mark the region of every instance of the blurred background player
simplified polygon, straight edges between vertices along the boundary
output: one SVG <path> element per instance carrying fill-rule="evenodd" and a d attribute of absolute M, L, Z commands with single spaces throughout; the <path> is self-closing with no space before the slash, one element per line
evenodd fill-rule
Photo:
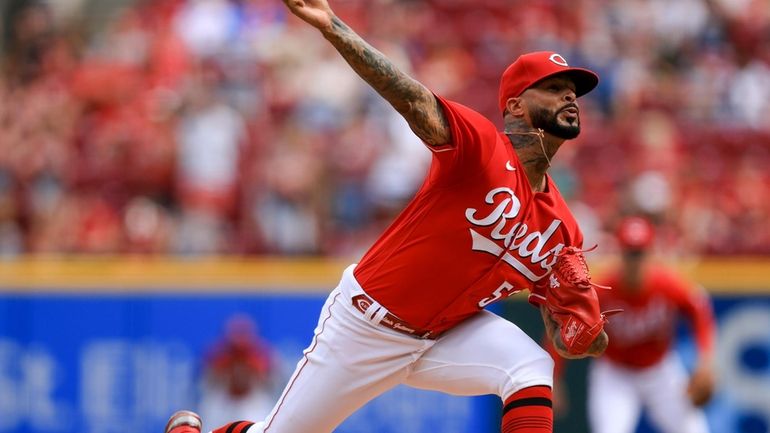
<path fill-rule="evenodd" d="M 210 349 L 204 362 L 204 372 L 199 410 L 208 427 L 213 428 L 233 419 L 240 419 L 250 417 L 265 417 L 272 407 L 276 397 L 274 376 L 275 366 L 271 347 L 259 336 L 256 323 L 246 315 L 236 313 L 226 322 L 224 337 Z"/>
<path fill-rule="evenodd" d="M 715 334 L 713 316 L 710 300 L 702 289 L 666 268 L 648 259 L 654 237 L 654 228 L 648 220 L 640 217 L 627 217 L 620 222 L 617 231 L 617 238 L 622 251 L 622 264 L 599 283 L 611 286 L 613 290 L 598 290 L 603 309 L 622 308 L 624 312 L 613 317 L 605 327 L 610 342 L 604 356 L 591 362 L 588 380 L 588 414 L 592 433 L 632 433 L 636 429 L 642 410 L 646 410 L 652 423 L 664 433 L 707 433 L 708 429 L 704 414 L 699 408 L 710 400 L 714 387 L 713 357 Z M 697 350 L 697 362 L 689 375 L 673 346 L 677 328 L 677 320 L 681 317 L 689 321 Z"/>

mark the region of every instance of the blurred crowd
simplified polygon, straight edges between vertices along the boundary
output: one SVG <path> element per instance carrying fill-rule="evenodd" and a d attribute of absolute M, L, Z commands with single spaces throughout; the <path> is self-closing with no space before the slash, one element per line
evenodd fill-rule
<path fill-rule="evenodd" d="M 107 253 L 355 255 L 368 246 L 419 186 L 431 157 L 397 114 L 372 92 L 318 33 L 288 14 L 281 0 L 141 0 L 120 3 L 101 19 L 84 26 L 95 2 L 14 0 L 5 5 L 0 83 L 0 254 L 10 257 L 26 253 Z M 466 104 L 503 124 L 495 104 L 500 73 L 521 52 L 546 49 L 558 51 L 572 64 L 597 70 L 602 78 L 599 89 L 581 100 L 584 133 L 561 150 L 551 171 L 586 232 L 586 242 L 611 250 L 613 225 L 623 213 L 643 213 L 654 219 L 666 249 L 697 254 L 770 254 L 770 67 L 770 2 L 759 0 L 331 0 L 337 14 L 397 64 L 439 94 Z"/>

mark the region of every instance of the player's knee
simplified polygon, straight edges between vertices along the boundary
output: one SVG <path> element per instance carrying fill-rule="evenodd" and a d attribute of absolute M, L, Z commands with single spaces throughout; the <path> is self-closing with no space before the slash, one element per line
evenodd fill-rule
<path fill-rule="evenodd" d="M 536 353 L 529 356 L 527 362 L 523 363 L 519 362 L 508 371 L 507 379 L 500 390 L 500 397 L 504 399 L 521 389 L 532 386 L 541 385 L 553 387 L 553 377 L 554 361 L 550 354 L 541 349 Z"/>

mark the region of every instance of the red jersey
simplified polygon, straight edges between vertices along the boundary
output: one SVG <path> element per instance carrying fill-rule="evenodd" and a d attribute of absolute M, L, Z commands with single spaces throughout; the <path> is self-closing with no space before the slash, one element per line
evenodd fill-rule
<path fill-rule="evenodd" d="M 609 337 L 609 345 L 604 355 L 609 360 L 627 367 L 640 368 L 651 366 L 660 361 L 669 349 L 675 336 L 677 319 L 682 315 L 690 321 L 698 350 L 702 353 L 710 352 L 713 345 L 714 331 L 713 312 L 708 298 L 703 291 L 661 267 L 650 264 L 644 271 L 641 287 L 637 292 L 630 292 L 625 288 L 618 272 L 612 275 L 600 283 L 613 287 L 613 290 L 598 290 L 602 309 L 622 308 L 624 312 L 612 317 L 604 327 Z"/>
<path fill-rule="evenodd" d="M 494 302 L 522 290 L 531 289 L 534 283 L 548 274 L 556 258 L 555 253 L 565 246 L 582 246 L 582 235 L 574 218 L 552 180 L 548 176 L 545 192 L 533 193 L 520 161 L 507 136 L 497 130 L 494 124 L 480 114 L 462 105 L 439 98 L 450 125 L 452 140 L 447 146 L 431 147 L 434 156 L 427 178 L 413 199 L 364 256 L 353 273 L 366 293 L 393 313 L 414 326 L 439 332 L 449 329 Z"/>

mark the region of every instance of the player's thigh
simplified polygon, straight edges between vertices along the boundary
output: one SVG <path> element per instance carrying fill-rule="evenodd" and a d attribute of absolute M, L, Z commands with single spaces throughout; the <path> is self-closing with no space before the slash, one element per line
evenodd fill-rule
<path fill-rule="evenodd" d="M 343 304 L 350 301 L 343 294 L 333 292 L 323 309 L 311 344 L 305 351 L 276 405 L 265 420 L 264 433 L 321 433 L 330 432 L 354 411 L 373 398 L 400 383 L 406 375 L 408 367 L 415 358 L 414 352 L 420 350 L 426 345 L 424 341 L 384 332 L 364 321 Z"/>
<path fill-rule="evenodd" d="M 692 404 L 686 392 L 687 385 L 689 376 L 679 357 L 672 352 L 645 378 L 644 383 L 645 399 L 651 420 L 665 433 L 707 433 L 708 429 L 705 414 Z"/>
<path fill-rule="evenodd" d="M 546 352 L 516 325 L 490 312 L 484 311 L 467 320 L 441 337 L 430 349 L 426 351 L 414 365 L 404 383 L 415 388 L 435 390 L 457 395 L 472 395 L 497 394 L 504 399 L 520 389 L 537 385 L 552 386 L 553 359 Z"/>
<path fill-rule="evenodd" d="M 589 368 L 588 377 L 587 402 L 588 418 L 592 433 L 633 433 L 638 423 L 641 412 L 642 403 L 638 392 L 635 388 L 633 379 L 626 370 L 620 369 L 605 360 L 592 360 Z"/>

